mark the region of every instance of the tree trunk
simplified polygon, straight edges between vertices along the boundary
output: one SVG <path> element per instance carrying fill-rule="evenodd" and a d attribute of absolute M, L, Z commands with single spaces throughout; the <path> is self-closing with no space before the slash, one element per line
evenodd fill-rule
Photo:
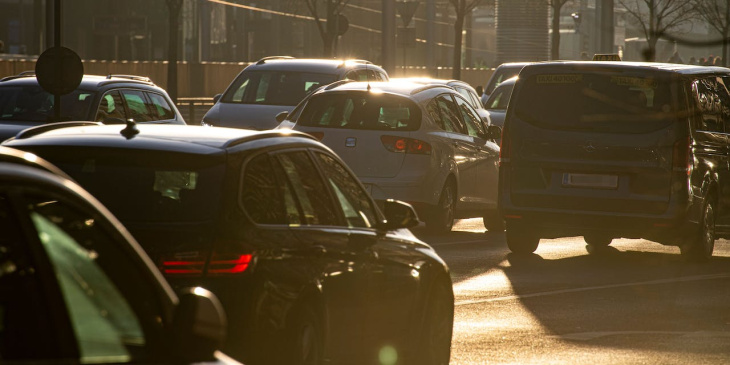
<path fill-rule="evenodd" d="M 177 73 L 178 51 L 178 41 L 179 15 L 182 4 L 182 0 L 166 0 L 169 13 L 169 32 L 168 55 L 168 60 L 167 91 L 173 102 L 177 103 Z"/>
<path fill-rule="evenodd" d="M 453 59 L 452 66 L 453 64 L 452 78 L 459 80 L 461 76 L 461 59 L 462 45 L 464 18 L 464 14 L 460 14 L 459 9 L 456 9 L 456 19 L 454 27 L 454 48 Z"/>
<path fill-rule="evenodd" d="M 560 59 L 560 16 L 561 0 L 551 0 L 551 3 L 553 12 L 551 28 L 552 28 L 551 43 L 551 59 L 556 60 Z"/>
<path fill-rule="evenodd" d="M 648 40 L 647 38 L 648 48 L 646 51 L 645 57 L 647 62 L 655 62 L 656 58 L 656 45 L 659 39 L 655 36 L 657 35 L 652 35 Z"/>

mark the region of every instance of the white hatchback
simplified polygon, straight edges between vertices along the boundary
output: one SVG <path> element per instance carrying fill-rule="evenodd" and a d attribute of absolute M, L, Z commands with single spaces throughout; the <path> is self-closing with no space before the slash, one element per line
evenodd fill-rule
<path fill-rule="evenodd" d="M 411 203 L 424 219 L 428 228 L 435 232 L 447 232 L 452 228 L 454 219 L 461 218 L 483 217 L 485 225 L 489 231 L 502 231 L 505 225 L 497 213 L 497 191 L 499 146 L 493 141 L 500 136 L 501 128 L 488 125 L 466 99 L 451 87 L 441 84 L 425 84 L 406 81 L 369 83 L 365 82 L 338 82 L 318 90 L 300 104 L 278 128 L 290 128 L 312 134 L 333 150 L 348 164 L 377 200 L 396 199 Z"/>

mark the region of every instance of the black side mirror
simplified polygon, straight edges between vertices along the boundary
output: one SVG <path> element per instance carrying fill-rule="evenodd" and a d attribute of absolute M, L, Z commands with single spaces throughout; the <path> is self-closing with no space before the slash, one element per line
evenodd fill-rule
<path fill-rule="evenodd" d="M 202 362 L 214 359 L 214 353 L 222 346 L 226 336 L 226 320 L 224 311 L 220 302 L 212 292 L 200 287 L 183 289 L 179 294 L 179 302 L 175 310 L 172 326 L 169 335 L 173 341 L 172 345 L 182 362 Z"/>
<path fill-rule="evenodd" d="M 278 113 L 275 118 L 277 122 L 281 123 L 282 122 L 288 117 L 289 113 L 290 112 L 284 111 L 279 113 Z"/>
<path fill-rule="evenodd" d="M 499 126 L 491 125 L 487 127 L 487 133 L 488 139 L 500 139 L 501 137 L 502 128 Z"/>
<path fill-rule="evenodd" d="M 389 199 L 384 202 L 383 211 L 386 219 L 381 228 L 385 230 L 390 230 L 404 228 L 410 228 L 418 225 L 420 222 L 414 209 L 410 204 L 397 200 Z"/>
<path fill-rule="evenodd" d="M 223 94 L 218 94 L 213 97 L 213 102 L 216 103 L 220 100 Z"/>

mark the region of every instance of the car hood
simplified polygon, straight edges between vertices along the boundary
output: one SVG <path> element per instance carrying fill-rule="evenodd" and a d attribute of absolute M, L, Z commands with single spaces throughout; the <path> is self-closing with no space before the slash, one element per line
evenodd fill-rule
<path fill-rule="evenodd" d="M 3 141 L 18 134 L 22 130 L 44 124 L 44 123 L 35 122 L 13 121 L 0 121 L 0 141 Z"/>
<path fill-rule="evenodd" d="M 245 104 L 223 103 L 216 103 L 206 115 L 203 120 L 209 124 L 224 127 L 252 129 L 260 130 L 273 129 L 280 123 L 276 121 L 276 115 L 284 111 L 290 112 L 295 106 L 277 105 L 263 105 Z"/>

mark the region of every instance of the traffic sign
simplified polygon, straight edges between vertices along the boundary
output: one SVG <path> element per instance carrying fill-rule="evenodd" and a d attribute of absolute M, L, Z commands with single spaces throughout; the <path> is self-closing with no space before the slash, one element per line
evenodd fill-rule
<path fill-rule="evenodd" d="M 416 1 L 397 1 L 396 4 L 397 10 L 403 22 L 403 27 L 408 28 L 413 16 L 415 13 L 420 3 Z"/>
<path fill-rule="evenodd" d="M 39 57 L 35 66 L 35 71 L 37 80 L 41 87 L 48 92 L 54 95 L 65 95 L 75 90 L 81 82 L 84 72 L 83 64 L 78 54 L 66 47 L 52 47 L 43 52 Z"/>

